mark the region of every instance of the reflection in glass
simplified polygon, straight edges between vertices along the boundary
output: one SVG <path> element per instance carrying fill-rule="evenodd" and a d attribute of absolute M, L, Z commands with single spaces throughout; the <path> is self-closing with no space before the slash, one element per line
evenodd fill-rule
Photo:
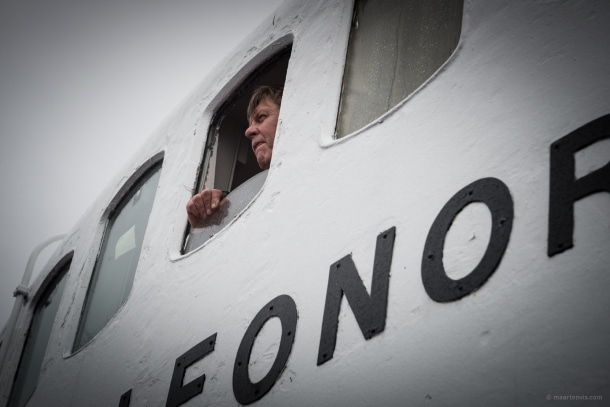
<path fill-rule="evenodd" d="M 47 289 L 37 304 L 35 309 L 15 380 L 8 405 L 10 407 L 18 406 L 20 407 L 25 405 L 34 392 L 37 383 L 53 324 L 58 308 L 65 284 L 67 271 L 69 267 L 69 263 L 60 273 L 60 276 Z"/>
<path fill-rule="evenodd" d="M 160 175 L 160 166 L 150 176 L 136 184 L 130 194 L 124 198 L 110 220 L 100 255 L 97 259 L 75 343 L 75 350 L 80 348 L 94 337 L 107 323 L 124 303 L 130 293 L 141 250 L 143 239 L 155 196 Z"/>
<path fill-rule="evenodd" d="M 354 15 L 348 48 L 339 115 L 337 125 L 337 138 L 342 137 L 363 127 L 385 113 L 413 92 L 431 76 L 449 57 L 455 49 L 460 38 L 463 1 L 455 0 L 356 0 Z"/>

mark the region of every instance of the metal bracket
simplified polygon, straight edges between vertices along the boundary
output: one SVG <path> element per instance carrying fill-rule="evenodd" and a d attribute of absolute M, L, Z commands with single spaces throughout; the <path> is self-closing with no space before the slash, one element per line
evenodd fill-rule
<path fill-rule="evenodd" d="M 24 301 L 27 301 L 30 291 L 28 287 L 21 284 L 16 287 L 14 292 L 13 293 L 13 297 L 23 296 Z"/>

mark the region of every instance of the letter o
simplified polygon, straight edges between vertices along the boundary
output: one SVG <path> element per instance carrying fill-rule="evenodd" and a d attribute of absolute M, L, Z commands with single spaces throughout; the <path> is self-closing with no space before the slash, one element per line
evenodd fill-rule
<path fill-rule="evenodd" d="M 238 402 L 244 405 L 249 404 L 262 398 L 273 386 L 282 372 L 290 355 L 295 336 L 297 320 L 297 309 L 294 301 L 289 295 L 281 295 L 272 300 L 261 309 L 249 326 L 239 346 L 234 365 L 233 376 L 233 387 L 234 395 Z M 271 368 L 265 377 L 257 383 L 252 383 L 249 377 L 248 368 L 252 349 L 255 339 L 266 322 L 273 317 L 277 317 L 281 320 L 282 332 L 281 340 L 277 356 Z"/>
<path fill-rule="evenodd" d="M 423 285 L 430 298 L 438 302 L 448 302 L 455 301 L 468 295 L 482 286 L 497 268 L 504 254 L 509 241 L 514 216 L 513 211 L 513 202 L 507 186 L 497 178 L 483 178 L 468 185 L 453 196 L 445 205 L 434 221 L 428 234 L 425 245 L 421 269 Z M 453 280 L 447 276 L 443 263 L 443 253 L 446 235 L 456 216 L 468 205 L 475 202 L 482 202 L 489 208 L 492 218 L 492 227 L 490 240 L 485 253 L 478 265 L 466 276 L 458 280 Z"/>

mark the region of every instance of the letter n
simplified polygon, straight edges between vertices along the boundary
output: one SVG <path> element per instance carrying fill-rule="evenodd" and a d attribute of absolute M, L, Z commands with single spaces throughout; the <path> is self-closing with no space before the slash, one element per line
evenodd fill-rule
<path fill-rule="evenodd" d="M 395 236 L 395 226 L 378 235 L 375 254 L 371 290 L 369 295 L 350 255 L 344 257 L 330 267 L 317 364 L 321 365 L 332 358 L 335 350 L 339 314 L 342 298 L 344 293 L 355 316 L 363 336 L 368 340 L 383 331 L 385 327 L 390 272 Z"/>

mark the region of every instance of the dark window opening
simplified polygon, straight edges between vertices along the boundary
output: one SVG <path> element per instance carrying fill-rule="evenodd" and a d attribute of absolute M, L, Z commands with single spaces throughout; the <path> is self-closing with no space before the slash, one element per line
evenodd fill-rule
<path fill-rule="evenodd" d="M 284 85 L 292 46 L 289 45 L 264 62 L 258 69 L 246 78 L 221 106 L 214 115 L 208 133 L 207 142 L 195 192 L 198 193 L 205 189 L 216 189 L 228 192 L 226 210 L 220 211 L 211 218 L 208 227 L 192 229 L 187 227 L 183 252 L 188 252 L 202 244 L 230 222 L 253 198 L 263 185 L 266 172 L 261 171 L 251 147 L 251 143 L 245 136 L 245 132 L 248 127 L 246 112 L 251 95 L 256 88 L 263 85 L 277 86 Z"/>

